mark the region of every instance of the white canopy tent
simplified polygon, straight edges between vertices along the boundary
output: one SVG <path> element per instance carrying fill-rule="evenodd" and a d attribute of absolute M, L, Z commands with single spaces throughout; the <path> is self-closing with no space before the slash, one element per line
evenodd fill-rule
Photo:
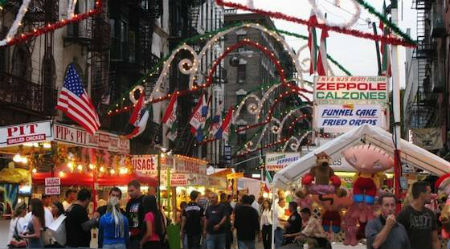
<path fill-rule="evenodd" d="M 347 148 L 364 143 L 374 145 L 384 150 L 393 157 L 394 155 L 394 146 L 392 134 L 380 128 L 366 124 L 348 132 L 321 146 L 292 163 L 285 168 L 276 173 L 273 179 L 273 188 L 287 189 L 293 183 L 299 180 L 300 177 L 316 164 L 316 159 L 315 155 L 323 151 L 330 156 L 332 160 L 336 160 L 342 157 L 341 152 Z M 436 175 L 440 176 L 450 172 L 450 162 L 447 161 L 417 146 L 402 139 L 400 139 L 398 146 L 401 152 L 401 160 L 412 166 L 422 169 Z"/>

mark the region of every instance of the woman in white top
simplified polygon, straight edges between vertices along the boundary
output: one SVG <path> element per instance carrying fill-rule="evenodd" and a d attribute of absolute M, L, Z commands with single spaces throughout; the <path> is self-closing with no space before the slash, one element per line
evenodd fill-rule
<path fill-rule="evenodd" d="M 26 205 L 22 204 L 22 205 L 19 204 L 16 208 L 13 215 L 13 219 L 10 221 L 10 225 L 8 237 L 8 242 L 11 242 L 14 238 L 16 241 L 18 237 L 19 239 L 19 235 L 24 232 L 24 228 L 25 229 L 27 224 L 24 218 L 26 214 Z"/>
<path fill-rule="evenodd" d="M 272 233 L 272 223 L 273 225 L 272 217 L 271 202 L 267 199 L 265 199 L 262 206 L 261 211 L 260 224 L 262 233 L 264 249 L 271 249 L 271 245 L 272 241 L 271 237 Z"/>

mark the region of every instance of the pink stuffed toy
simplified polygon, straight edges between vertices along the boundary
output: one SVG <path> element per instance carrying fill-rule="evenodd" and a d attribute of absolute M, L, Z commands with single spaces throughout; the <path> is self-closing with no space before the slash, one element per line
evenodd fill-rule
<path fill-rule="evenodd" d="M 358 227 L 358 220 L 347 213 L 344 217 L 342 225 L 342 227 L 345 232 L 345 239 L 343 243 L 345 245 L 349 245 L 356 246 L 358 243 L 357 237 Z"/>
<path fill-rule="evenodd" d="M 355 179 L 353 183 L 353 199 L 355 203 L 359 203 L 364 202 L 371 205 L 374 204 L 376 194 L 381 184 L 384 175 L 384 171 L 393 167 L 393 159 L 384 151 L 374 146 L 365 144 L 346 149 L 343 153 L 345 160 L 359 172 L 355 175 Z"/>

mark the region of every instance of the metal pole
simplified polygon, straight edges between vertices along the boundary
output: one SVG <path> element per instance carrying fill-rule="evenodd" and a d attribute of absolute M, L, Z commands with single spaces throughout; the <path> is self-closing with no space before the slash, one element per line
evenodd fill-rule
<path fill-rule="evenodd" d="M 380 54 L 380 50 L 378 41 L 375 41 L 376 53 L 377 57 L 378 69 L 378 75 L 381 75 L 382 71 L 381 64 Z M 375 22 L 372 22 L 372 26 L 374 31 L 374 34 L 377 35 L 377 31 Z"/>
<path fill-rule="evenodd" d="M 161 185 L 161 152 L 158 152 L 157 157 L 157 179 L 158 181 L 157 196 L 159 207 L 161 204 L 161 189 L 160 191 Z"/>
<path fill-rule="evenodd" d="M 394 143 L 395 147 L 394 160 L 396 162 L 394 166 L 394 177 L 395 175 L 394 188 L 396 196 L 398 200 L 400 196 L 400 180 L 401 172 L 400 151 L 398 147 L 398 142 L 400 139 L 400 127 L 401 129 L 400 122 L 400 69 L 398 53 L 398 46 L 392 46 L 392 85 L 393 103 L 394 125 L 394 130 L 393 128 L 394 136 Z M 392 21 L 394 24 L 398 24 L 398 11 L 397 0 L 391 0 L 391 9 Z"/>

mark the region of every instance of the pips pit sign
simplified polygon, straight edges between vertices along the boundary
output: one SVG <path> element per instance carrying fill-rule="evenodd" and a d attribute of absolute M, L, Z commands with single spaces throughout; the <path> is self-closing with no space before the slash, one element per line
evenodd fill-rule
<path fill-rule="evenodd" d="M 383 76 L 320 76 L 315 79 L 314 94 L 314 101 L 316 105 L 343 104 L 371 104 L 386 105 L 389 103 L 388 86 L 387 78 Z"/>

